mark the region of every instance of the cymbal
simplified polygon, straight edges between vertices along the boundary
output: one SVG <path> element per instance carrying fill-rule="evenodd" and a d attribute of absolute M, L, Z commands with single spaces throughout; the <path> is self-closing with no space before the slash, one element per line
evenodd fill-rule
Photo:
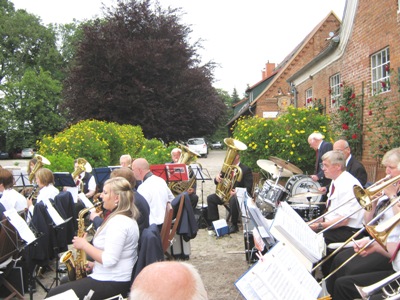
<path fill-rule="evenodd" d="M 319 191 L 312 191 L 314 192 L 310 192 L 300 193 L 292 196 L 291 199 L 301 198 L 305 198 L 319 196 L 324 194 L 323 192 Z"/>
<path fill-rule="evenodd" d="M 294 174 L 292 172 L 281 167 L 280 169 L 277 165 L 277 164 L 271 161 L 267 160 L 257 160 L 257 165 L 262 169 L 267 172 L 272 174 L 277 177 L 290 177 Z"/>
<path fill-rule="evenodd" d="M 296 174 L 302 174 L 303 172 L 302 170 L 294 165 L 288 161 L 283 160 L 279 158 L 271 156 L 270 159 L 272 161 L 281 167 L 290 171 Z"/>

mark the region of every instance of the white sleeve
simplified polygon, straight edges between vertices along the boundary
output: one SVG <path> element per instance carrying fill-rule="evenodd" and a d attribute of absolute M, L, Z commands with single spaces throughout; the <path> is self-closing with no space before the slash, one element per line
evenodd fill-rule
<path fill-rule="evenodd" d="M 88 190 L 91 191 L 95 191 L 96 189 L 96 185 L 97 187 L 96 182 L 94 176 L 92 175 L 88 183 Z"/>

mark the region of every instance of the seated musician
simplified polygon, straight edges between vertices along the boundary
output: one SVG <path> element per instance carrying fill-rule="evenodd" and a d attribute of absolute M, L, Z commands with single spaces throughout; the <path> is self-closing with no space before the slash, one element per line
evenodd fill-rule
<path fill-rule="evenodd" d="M 247 194 L 251 195 L 253 184 L 253 177 L 251 169 L 245 165 L 240 162 L 240 156 L 241 155 L 237 154 L 232 164 L 237 166 L 241 168 L 242 172 L 242 178 L 240 181 L 236 181 L 234 187 L 242 187 L 247 189 Z M 237 198 L 235 190 L 230 191 L 229 207 L 231 215 L 231 225 L 229 228 L 229 232 L 232 233 L 238 232 L 238 228 L 239 212 L 241 212 Z M 220 197 L 215 193 L 207 196 L 208 212 L 208 218 L 210 222 L 215 221 L 219 219 L 218 205 L 222 205 L 224 204 Z M 217 184 L 224 178 L 221 178 L 221 174 L 219 174 L 214 178 L 214 183 Z M 213 230 L 212 225 L 207 229 Z"/>
<path fill-rule="evenodd" d="M 36 203 L 43 201 L 43 200 L 54 199 L 56 195 L 58 195 L 59 191 L 54 185 L 54 176 L 51 170 L 50 170 L 46 168 L 40 168 L 35 174 L 35 181 L 38 186 L 39 190 L 37 197 Z M 33 215 L 34 206 L 33 205 L 33 201 L 32 197 L 27 199 L 27 204 L 30 214 Z"/>
<path fill-rule="evenodd" d="M 137 221 L 139 227 L 140 235 L 144 229 L 149 227 L 149 219 L 150 209 L 149 205 L 144 197 L 137 192 L 135 188 L 136 182 L 133 172 L 130 168 L 121 167 L 123 168 L 113 170 L 110 175 L 110 178 L 118 177 L 122 177 L 128 180 L 133 188 L 134 198 L 134 203 L 138 209 L 139 215 Z M 102 224 L 103 218 L 100 217 L 101 213 L 97 212 L 96 210 L 91 210 L 90 218 L 93 222 L 95 230 Z M 104 217 L 108 216 L 108 212 L 104 212 Z"/>
<path fill-rule="evenodd" d="M 0 193 L 2 193 L 2 197 L 0 199 L 0 203 L 4 206 L 5 210 L 10 210 L 8 209 L 14 208 L 18 211 L 24 210 L 27 206 L 27 202 L 25 197 L 14 189 L 13 190 L 14 180 L 13 175 L 10 171 L 6 169 L 0 168 Z"/>
<path fill-rule="evenodd" d="M 125 154 L 120 156 L 120 166 L 122 167 L 131 168 L 132 160 L 132 159 L 131 155 L 127 154 Z"/>
<path fill-rule="evenodd" d="M 316 222 L 310 224 L 310 228 L 315 231 L 320 231 L 334 224 L 334 226 L 323 233 L 326 245 L 333 243 L 346 241 L 350 237 L 360 228 L 362 227 L 363 211 L 361 207 L 354 196 L 353 187 L 355 185 L 361 186 L 358 180 L 346 170 L 344 154 L 340 151 L 334 150 L 324 154 L 322 158 L 322 167 L 325 177 L 332 179 L 328 194 L 328 199 L 326 203 L 327 209 L 325 216 Z M 329 260 L 322 265 L 322 271 L 325 277 L 328 273 L 330 268 L 331 260 Z M 349 214 L 358 210 L 359 211 L 348 217 Z"/>
<path fill-rule="evenodd" d="M 53 296 L 72 289 L 80 299 L 84 299 L 91 289 L 94 293 L 91 300 L 104 299 L 121 294 L 125 299 L 129 291 L 132 271 L 133 267 L 137 260 L 138 256 L 137 250 L 139 237 L 139 230 L 136 219 L 138 215 L 138 211 L 136 207 L 133 203 L 133 197 L 132 187 L 126 179 L 121 177 L 117 177 L 109 179 L 105 182 L 101 196 L 103 200 L 103 207 L 112 212 L 107 219 L 96 232 L 91 244 L 86 239 L 86 233 L 81 237 L 75 236 L 73 240 L 73 247 L 79 251 L 83 251 L 95 261 L 87 263 L 88 276 L 77 280 L 67 282 L 52 289 L 48 292 L 47 297 Z M 80 228 L 79 232 L 85 230 Z"/>
<path fill-rule="evenodd" d="M 188 188 L 187 190 L 190 200 L 191 204 L 194 210 L 196 208 L 199 198 L 197 194 L 196 195 L 196 190 L 197 184 L 196 186 L 196 181 L 195 179 L 193 186 Z M 172 162 L 170 163 L 178 163 L 179 160 L 181 156 L 182 150 L 179 148 L 174 148 L 171 152 L 171 156 Z M 191 172 L 191 176 L 196 176 L 195 173 L 194 175 L 192 170 Z"/>
<path fill-rule="evenodd" d="M 336 289 L 342 289 L 339 287 L 337 288 L 335 282 L 338 278 L 356 275 L 366 273 L 385 271 L 393 271 L 392 265 L 390 264 L 386 254 L 383 254 L 379 251 L 374 252 L 367 256 L 359 255 L 356 256 L 343 266 L 343 263 L 355 254 L 353 247 L 350 247 L 337 254 L 333 261 L 330 272 L 341 266 L 339 270 L 327 279 L 327 288 L 331 295 L 334 295 Z M 399 204 L 394 205 L 390 208 L 391 199 L 396 199 L 400 194 L 400 182 L 388 185 L 378 194 L 377 198 L 373 198 L 378 201 L 372 200 L 372 210 L 364 212 L 364 224 L 369 224 L 373 218 L 377 218 L 376 222 L 370 225 L 374 225 L 388 220 L 400 211 Z M 386 174 L 393 178 L 400 175 L 399 162 L 400 164 L 400 148 L 395 148 L 385 153 L 382 159 L 382 163 L 386 168 Z M 389 242 L 397 242 L 400 234 L 400 227 L 398 224 L 390 233 L 387 240 Z M 357 290 L 353 290 L 353 294 L 357 294 Z M 361 237 L 355 237 L 356 240 Z"/>

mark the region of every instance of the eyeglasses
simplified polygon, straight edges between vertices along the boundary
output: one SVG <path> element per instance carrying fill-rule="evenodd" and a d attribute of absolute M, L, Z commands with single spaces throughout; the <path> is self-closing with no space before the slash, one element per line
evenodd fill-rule
<path fill-rule="evenodd" d="M 348 148 L 350 148 L 348 146 L 342 149 L 334 149 L 339 151 L 343 151 Z"/>

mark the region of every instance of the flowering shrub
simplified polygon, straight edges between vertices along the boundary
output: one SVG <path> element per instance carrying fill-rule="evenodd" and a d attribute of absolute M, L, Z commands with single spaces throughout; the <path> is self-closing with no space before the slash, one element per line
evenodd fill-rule
<path fill-rule="evenodd" d="M 94 167 L 99 167 L 119 164 L 119 157 L 123 154 L 128 153 L 135 157 L 140 150 L 145 140 L 140 126 L 121 125 L 94 120 L 84 120 L 53 136 L 44 136 L 42 140 L 38 143 L 39 153 L 46 156 L 64 156 L 64 158 L 74 158 L 83 157 Z M 73 170 L 73 164 L 71 164 L 69 169 Z M 57 166 L 52 166 L 53 169 L 57 169 Z"/>
<path fill-rule="evenodd" d="M 258 117 L 244 118 L 240 118 L 235 124 L 233 129 L 234 138 L 240 140 L 248 146 L 247 150 L 240 153 L 242 162 L 258 172 L 259 168 L 256 163 L 258 159 L 268 159 L 271 155 L 292 163 L 303 170 L 304 173 L 312 174 L 315 164 L 315 152 L 310 147 L 307 140 L 309 135 L 314 132 L 318 131 L 324 134 L 327 141 L 330 137 L 328 127 L 329 120 L 327 116 L 321 115 L 318 108 L 311 109 L 307 108 L 294 108 L 290 106 L 287 113 L 280 116 L 276 119 L 266 119 Z"/>
<path fill-rule="evenodd" d="M 149 140 L 145 140 L 139 152 L 138 153 L 137 157 L 141 157 L 146 158 L 150 165 L 157 164 L 163 164 L 171 161 L 171 157 L 170 153 L 172 149 L 177 146 L 172 145 L 168 147 L 165 147 L 163 143 L 160 141 L 156 139 L 151 139 Z"/>
<path fill-rule="evenodd" d="M 352 87 L 344 86 L 342 94 L 337 100 L 336 98 L 337 106 L 331 111 L 331 124 L 332 132 L 336 140 L 339 139 L 343 139 L 347 140 L 353 153 L 360 156 L 362 147 L 361 141 L 362 135 L 362 103 L 360 97 L 356 96 Z"/>

